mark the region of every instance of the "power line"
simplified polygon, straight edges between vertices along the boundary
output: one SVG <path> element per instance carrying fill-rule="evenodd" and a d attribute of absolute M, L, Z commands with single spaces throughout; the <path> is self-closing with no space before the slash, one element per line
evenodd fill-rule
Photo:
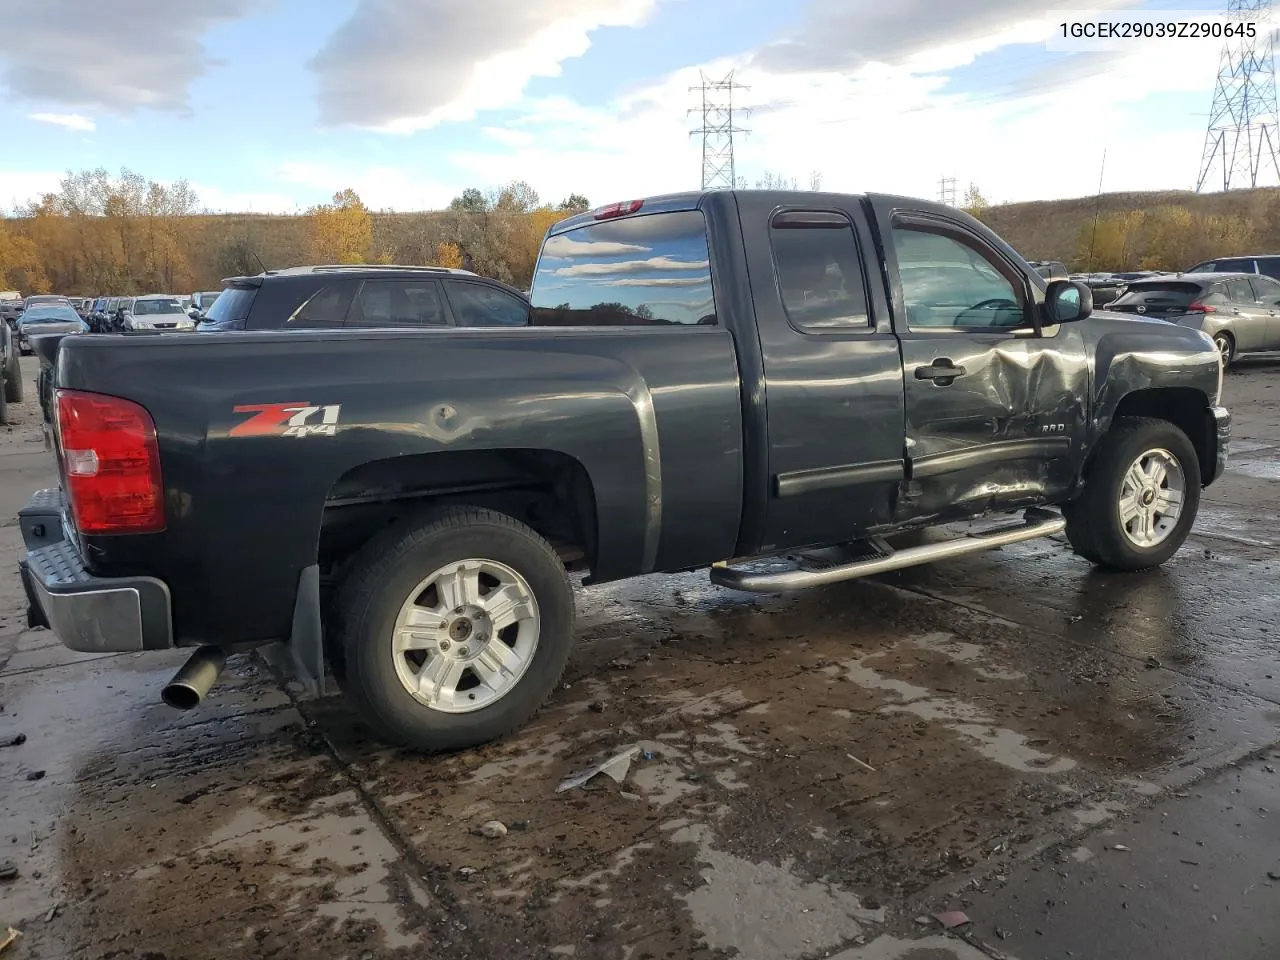
<path fill-rule="evenodd" d="M 1273 174 L 1280 182 L 1280 164 L 1277 155 L 1280 116 L 1278 112 L 1274 60 L 1274 33 L 1271 26 L 1272 0 L 1228 0 L 1228 19 L 1260 24 L 1261 28 L 1254 37 L 1238 36 L 1228 38 L 1223 46 L 1196 188 L 1200 192 L 1212 176 L 1220 175 L 1224 192 L 1234 187 L 1257 187 L 1260 173 L 1267 179 Z"/>
<path fill-rule="evenodd" d="M 700 71 L 700 84 L 689 89 L 700 93 L 700 106 L 692 109 L 688 113 L 700 113 L 702 121 L 701 126 L 690 131 L 690 135 L 702 135 L 702 189 L 732 189 L 737 186 L 737 180 L 734 153 L 734 133 L 749 133 L 747 129 L 735 126 L 733 96 L 735 90 L 745 90 L 749 88 L 735 82 L 732 69 L 724 79 L 712 80 Z M 745 108 L 738 108 L 739 113 L 750 113 Z"/>

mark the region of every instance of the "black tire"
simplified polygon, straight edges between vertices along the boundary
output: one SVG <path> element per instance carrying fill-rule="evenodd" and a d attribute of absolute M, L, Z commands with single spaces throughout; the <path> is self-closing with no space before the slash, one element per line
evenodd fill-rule
<path fill-rule="evenodd" d="M 522 725 L 538 710 L 557 685 L 565 667 L 573 640 L 575 612 L 573 591 L 560 558 L 550 544 L 530 528 L 505 515 L 487 509 L 454 507 L 431 511 L 413 523 L 380 536 L 363 549 L 344 578 L 337 605 L 343 668 L 334 675 L 365 721 L 386 741 L 426 753 L 462 749 L 497 739 Z M 391 640 L 397 615 L 415 587 L 440 568 L 464 559 L 482 559 L 504 564 L 523 578 L 533 594 L 539 618 L 538 641 L 525 672 L 505 694 L 488 705 L 468 713 L 449 713 L 434 709 L 411 695 L 399 678 Z"/>
<path fill-rule="evenodd" d="M 1077 554 L 1100 566 L 1120 571 L 1134 571 L 1158 566 L 1173 556 L 1186 540 L 1196 517 L 1201 493 L 1201 474 L 1198 456 L 1189 438 L 1176 426 L 1164 420 L 1125 417 L 1117 420 L 1102 439 L 1087 476 L 1081 497 L 1064 507 L 1068 539 Z M 1171 454 L 1181 468 L 1185 480 L 1181 512 L 1173 528 L 1161 542 L 1147 548 L 1131 541 L 1121 523 L 1119 501 L 1126 473 L 1141 455 L 1151 450 L 1164 450 Z"/>
<path fill-rule="evenodd" d="M 1229 369 L 1234 363 L 1236 359 L 1235 342 L 1230 333 L 1222 331 L 1217 334 L 1213 338 L 1215 346 L 1218 350 L 1222 359 L 1224 369 Z"/>
<path fill-rule="evenodd" d="M 17 353 L 12 353 L 5 364 L 4 371 L 5 382 L 4 387 L 5 399 L 7 403 L 19 403 L 23 401 L 24 387 L 20 358 Z"/>

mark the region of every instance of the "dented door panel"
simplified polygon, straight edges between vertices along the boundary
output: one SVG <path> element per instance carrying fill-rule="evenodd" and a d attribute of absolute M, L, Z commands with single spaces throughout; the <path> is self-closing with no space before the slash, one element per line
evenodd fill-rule
<path fill-rule="evenodd" d="M 1045 329 L 1043 337 L 1018 337 L 1008 334 L 950 334 L 936 337 L 908 336 L 902 340 L 906 385 L 906 426 L 909 472 L 899 504 L 898 521 L 938 520 L 1051 501 L 1072 489 L 1085 440 L 1089 415 L 1090 375 L 1080 329 L 1071 325 Z M 966 372 L 948 383 L 915 379 L 913 369 L 934 363 L 943 357 Z"/>

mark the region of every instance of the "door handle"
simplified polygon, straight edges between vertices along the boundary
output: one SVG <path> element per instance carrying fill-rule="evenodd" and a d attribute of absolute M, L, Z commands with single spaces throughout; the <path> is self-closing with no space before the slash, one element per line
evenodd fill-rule
<path fill-rule="evenodd" d="M 932 364 L 915 368 L 914 375 L 917 380 L 931 380 L 942 385 L 947 385 L 956 378 L 966 375 L 965 366 L 953 364 L 951 360 L 944 358 L 935 360 Z"/>

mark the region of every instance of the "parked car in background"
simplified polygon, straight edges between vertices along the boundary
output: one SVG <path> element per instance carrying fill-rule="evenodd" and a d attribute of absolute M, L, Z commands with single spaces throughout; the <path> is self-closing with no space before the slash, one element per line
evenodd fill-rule
<path fill-rule="evenodd" d="M 23 311 L 18 321 L 18 340 L 21 354 L 26 355 L 33 353 L 29 338 L 43 334 L 68 334 L 88 332 L 90 327 L 69 303 L 39 303 Z"/>
<path fill-rule="evenodd" d="M 1049 280 L 1068 279 L 1069 273 L 1066 264 L 1059 261 L 1048 261 L 1034 260 L 1028 262 L 1042 278 Z"/>
<path fill-rule="evenodd" d="M 124 330 L 193 331 L 196 323 L 188 316 L 177 298 L 169 295 L 155 294 L 128 299 L 122 305 L 119 311 L 123 314 Z"/>
<path fill-rule="evenodd" d="M 1219 258 L 1202 262 L 1191 267 L 1183 273 L 1187 274 L 1216 273 L 1251 273 L 1264 275 L 1276 279 L 1280 279 L 1280 254 L 1267 254 L 1238 257 Z"/>
<path fill-rule="evenodd" d="M 203 319 L 222 292 L 222 290 L 192 293 L 189 298 L 188 313 L 196 320 Z"/>
<path fill-rule="evenodd" d="M 525 326 L 529 324 L 529 300 L 518 289 L 464 270 L 437 267 L 364 265 L 326 265 L 292 268 L 224 280 L 226 286 L 197 329 L 203 333 L 236 330 L 378 327 Z"/>
<path fill-rule="evenodd" d="M 0 319 L 12 330 L 16 331 L 16 321 L 21 314 L 23 309 L 23 300 L 19 296 L 10 298 L 0 299 Z"/>
<path fill-rule="evenodd" d="M 1210 335 L 1228 368 L 1239 356 L 1247 353 L 1280 350 L 1280 281 L 1258 274 L 1185 273 L 1180 275 L 1134 281 L 1108 309 L 1117 312 L 1138 314 L 1198 329 Z"/>

